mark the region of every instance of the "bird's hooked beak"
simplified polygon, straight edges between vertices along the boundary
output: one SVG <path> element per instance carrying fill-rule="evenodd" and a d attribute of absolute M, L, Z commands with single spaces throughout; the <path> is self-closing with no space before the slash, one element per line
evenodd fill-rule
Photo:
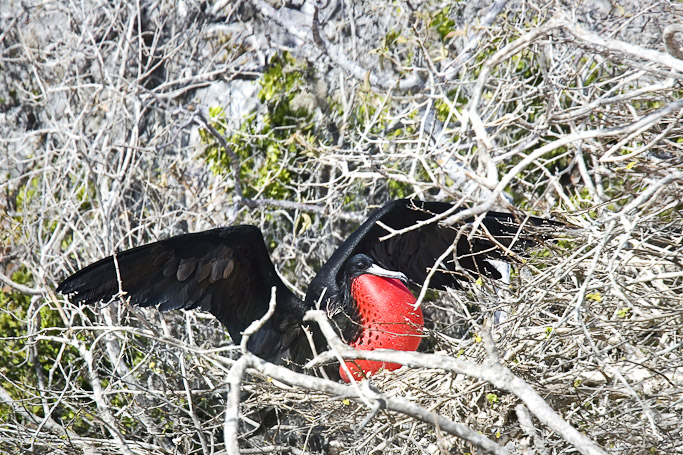
<path fill-rule="evenodd" d="M 404 285 L 408 286 L 408 279 L 406 275 L 401 272 L 397 271 L 393 271 L 385 269 L 373 263 L 365 272 L 366 273 L 381 277 L 397 279 L 403 282 Z"/>

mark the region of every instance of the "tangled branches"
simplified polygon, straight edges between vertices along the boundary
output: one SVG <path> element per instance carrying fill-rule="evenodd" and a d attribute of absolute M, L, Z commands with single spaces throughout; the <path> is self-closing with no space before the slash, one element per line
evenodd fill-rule
<path fill-rule="evenodd" d="M 664 1 L 628 2 L 618 8 L 497 1 L 492 3 L 290 2 L 245 1 L 212 5 L 124 2 L 9 6 L 1 20 L 0 181 L 0 340 L 0 448 L 7 453 L 220 453 L 224 451 L 316 453 L 471 453 L 474 447 L 493 452 L 676 453 L 682 435 L 681 310 L 683 235 L 680 228 L 683 172 L 680 32 L 681 10 Z M 348 387 L 304 376 L 241 354 L 215 320 L 199 312 L 163 315 L 117 302 L 102 308 L 74 306 L 53 292 L 56 283 L 73 270 L 117 250 L 179 233 L 235 223 L 256 224 L 264 231 L 281 274 L 295 289 L 309 282 L 319 265 L 372 206 L 406 195 L 466 204 L 476 213 L 495 208 L 552 217 L 570 227 L 524 260 L 504 287 L 486 280 L 467 284 L 463 290 L 424 295 L 423 308 L 431 326 L 419 354 L 400 354 L 404 369 L 379 374 L 369 384 Z M 367 357 L 396 358 L 396 353 L 366 352 Z M 550 422 L 543 402 L 561 421 Z M 516 385 L 536 393 L 532 402 Z M 486 376 L 493 367 L 501 377 Z"/>

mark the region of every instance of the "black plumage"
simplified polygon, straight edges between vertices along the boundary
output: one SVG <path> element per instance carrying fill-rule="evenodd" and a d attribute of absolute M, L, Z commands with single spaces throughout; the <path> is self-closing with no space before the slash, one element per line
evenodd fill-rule
<path fill-rule="evenodd" d="M 311 350 L 301 327 L 303 315 L 320 301 L 347 340 L 353 339 L 356 329 L 353 324 L 354 304 L 344 291 L 344 270 L 356 254 L 365 254 L 382 267 L 404 273 L 414 288 L 420 286 L 437 259 L 457 239 L 455 253 L 442 262 L 430 281 L 432 288 L 459 287 L 458 282 L 470 275 L 486 275 L 500 279 L 499 271 L 489 263 L 488 259 L 508 259 L 506 248 L 518 250 L 534 242 L 534 233 L 520 227 L 520 221 L 536 226 L 560 224 L 531 217 L 517 221 L 512 214 L 489 212 L 483 219 L 481 230 L 469 240 L 466 233 L 457 237 L 462 223 L 456 226 L 425 222 L 453 208 L 450 203 L 403 200 L 392 201 L 376 211 L 342 243 L 311 282 L 303 302 L 279 278 L 272 263 L 260 230 L 256 226 L 241 225 L 182 235 L 128 250 L 101 260 L 75 273 L 60 284 L 57 290 L 74 302 L 91 303 L 109 300 L 122 291 L 131 304 L 144 307 L 156 305 L 161 310 L 197 308 L 211 313 L 225 325 L 233 340 L 239 344 L 243 330 L 267 312 L 272 286 L 276 288 L 277 305 L 274 314 L 258 332 L 250 337 L 247 348 L 264 359 L 278 363 L 288 359 L 300 365 L 311 357 Z M 424 223 L 417 228 L 383 241 L 378 240 L 389 233 L 383 225 L 397 231 L 417 224 Z M 319 349 L 324 348 L 324 341 L 316 330 L 314 336 Z"/>

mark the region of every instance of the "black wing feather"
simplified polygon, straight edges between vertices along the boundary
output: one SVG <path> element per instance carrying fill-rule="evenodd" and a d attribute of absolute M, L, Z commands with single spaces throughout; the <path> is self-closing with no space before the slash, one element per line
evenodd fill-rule
<path fill-rule="evenodd" d="M 259 332 L 250 338 L 248 349 L 261 357 L 278 361 L 283 357 L 301 357 L 286 350 L 299 350 L 303 347 L 280 343 L 272 343 L 274 339 L 292 340 L 292 336 L 283 336 L 289 332 L 298 333 L 304 312 L 303 302 L 294 295 L 279 278 L 271 261 L 260 230 L 254 226 L 243 225 L 215 229 L 198 233 L 181 235 L 116 254 L 122 289 L 131 304 L 143 307 L 156 306 L 163 311 L 177 309 L 200 309 L 211 313 L 226 326 L 233 340 L 238 344 L 242 333 L 251 322 L 263 316 L 268 310 L 272 286 L 276 287 L 277 304 L 275 314 Z M 56 291 L 69 296 L 70 301 L 89 304 L 109 300 L 120 292 L 114 257 L 107 257 L 77 272 L 60 284 Z"/>
<path fill-rule="evenodd" d="M 309 289 L 311 296 L 319 295 L 319 288 L 339 286 L 341 282 L 345 263 L 355 254 L 362 253 L 371 257 L 385 268 L 403 272 L 414 285 L 421 285 L 438 258 L 457 240 L 455 254 L 445 260 L 445 270 L 435 273 L 430 280 L 430 287 L 440 289 L 445 287 L 460 288 L 459 281 L 468 278 L 460 270 L 465 269 L 468 273 L 486 275 L 497 279 L 501 277 L 500 272 L 487 260 L 494 259 L 509 259 L 501 245 L 519 251 L 535 243 L 536 236 L 520 227 L 523 221 L 534 226 L 558 226 L 562 223 L 531 217 L 519 221 L 510 213 L 488 212 L 484 217 L 481 228 L 472 239 L 468 239 L 466 230 L 458 239 L 458 230 L 464 224 L 472 223 L 473 219 L 467 219 L 458 226 L 446 226 L 438 222 L 430 223 L 383 241 L 379 239 L 389 233 L 382 224 L 394 230 L 409 228 L 422 221 L 426 221 L 453 208 L 453 204 L 441 202 L 431 202 L 403 199 L 390 202 L 373 213 L 335 252 L 321 270 Z M 465 209 L 457 208 L 453 214 Z"/>
<path fill-rule="evenodd" d="M 380 242 L 379 238 L 390 233 L 377 222 L 373 223 L 359 242 L 353 254 L 360 253 L 368 254 L 386 268 L 403 272 L 413 283 L 420 285 L 425 280 L 430 269 L 434 267 L 436 260 L 457 240 L 454 253 L 443 262 L 444 270 L 433 275 L 430 281 L 430 287 L 440 289 L 446 287 L 459 288 L 458 280 L 468 279 L 461 270 L 477 275 L 485 275 L 497 279 L 501 278 L 500 273 L 488 260 L 513 260 L 506 253 L 505 247 L 518 252 L 536 243 L 538 236 L 521 226 L 561 225 L 554 222 L 533 217 L 518 220 L 510 213 L 488 212 L 484 217 L 480 227 L 472 238 L 467 237 L 471 230 L 465 229 L 458 238 L 460 228 L 474 222 L 472 217 L 454 226 L 445 226 L 437 221 Z M 375 214 L 377 221 L 395 230 L 407 228 L 452 209 L 453 205 L 448 203 L 400 200 L 386 205 Z M 465 208 L 458 208 L 452 214 L 459 212 Z"/>

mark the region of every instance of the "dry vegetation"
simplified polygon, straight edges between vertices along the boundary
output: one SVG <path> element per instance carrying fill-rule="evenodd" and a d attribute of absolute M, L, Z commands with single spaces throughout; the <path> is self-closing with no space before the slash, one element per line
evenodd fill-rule
<path fill-rule="evenodd" d="M 245 0 L 208 3 L 124 2 L 5 2 L 0 20 L 0 292 L 0 453 L 102 454 L 221 453 L 240 447 L 243 453 L 478 453 L 489 443 L 497 453 L 572 453 L 681 454 L 683 410 L 683 231 L 683 155 L 680 33 L 662 34 L 666 26 L 683 21 L 681 5 L 660 1 L 629 3 L 496 2 L 323 2 L 318 11 L 313 2 Z M 327 384 L 243 357 L 217 322 L 206 314 L 142 311 L 118 302 L 101 309 L 74 306 L 53 291 L 59 281 L 76 269 L 115 251 L 167 236 L 238 222 L 261 226 L 282 276 L 301 292 L 333 248 L 375 205 L 404 196 L 460 202 L 480 213 L 493 208 L 551 217 L 572 225 L 555 240 L 537 248 L 518 266 L 507 287 L 486 280 L 468 284 L 464 290 L 427 295 L 423 306 L 433 322 L 421 353 L 403 360 L 413 365 L 372 379 L 372 388 Z M 584 444 L 537 402 L 533 390 L 563 419 L 602 449 Z M 490 322 L 500 309 L 509 316 L 497 325 Z M 455 423 L 470 433 L 458 438 Z"/>

